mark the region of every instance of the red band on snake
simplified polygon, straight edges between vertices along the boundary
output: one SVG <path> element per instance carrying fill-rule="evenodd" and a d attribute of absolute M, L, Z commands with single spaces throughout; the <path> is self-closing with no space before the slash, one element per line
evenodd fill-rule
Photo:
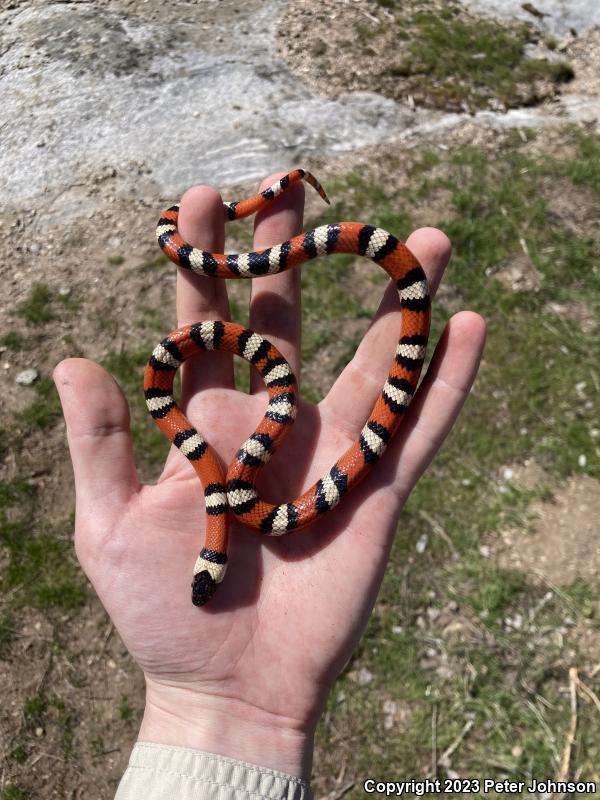
<path fill-rule="evenodd" d="M 170 333 L 154 350 L 145 371 L 144 386 L 147 407 L 160 430 L 186 456 L 200 478 L 204 491 L 206 518 L 206 538 L 195 565 L 191 599 L 196 606 L 205 604 L 224 577 L 227 563 L 228 515 L 229 510 L 244 524 L 273 537 L 301 529 L 332 509 L 371 470 L 390 442 L 415 391 L 425 355 L 430 323 L 430 296 L 426 275 L 415 257 L 399 239 L 379 228 L 350 221 L 323 225 L 265 250 L 242 254 L 221 254 L 202 251 L 184 241 L 177 229 L 179 206 L 173 206 L 162 214 L 157 227 L 158 243 L 166 254 L 178 266 L 204 276 L 236 279 L 256 278 L 289 270 L 309 260 L 335 253 L 358 254 L 374 260 L 396 281 L 402 314 L 398 345 L 386 381 L 358 438 L 322 478 L 293 501 L 276 506 L 261 498 L 255 488 L 257 474 L 286 436 L 296 416 L 298 401 L 297 383 L 289 364 L 274 346 L 257 333 L 230 322 L 206 321 L 184 326 Z M 173 382 L 177 368 L 185 360 L 203 350 L 220 350 L 237 354 L 251 363 L 260 373 L 270 394 L 267 410 L 258 428 L 241 446 L 226 474 L 216 453 L 184 415 L 173 397 Z M 266 207 L 286 189 L 304 179 L 329 203 L 320 183 L 308 172 L 297 168 L 265 191 L 242 201 L 223 204 L 228 220 L 244 218 Z"/>

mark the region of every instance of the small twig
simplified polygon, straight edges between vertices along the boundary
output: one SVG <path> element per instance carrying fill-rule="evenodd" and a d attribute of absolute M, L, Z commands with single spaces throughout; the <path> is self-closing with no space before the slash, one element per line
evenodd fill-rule
<path fill-rule="evenodd" d="M 578 609 L 565 592 L 551 581 L 539 570 L 533 569 L 532 573 L 547 585 L 552 592 L 568 607 L 572 614 L 576 617 L 580 615 Z"/>
<path fill-rule="evenodd" d="M 121 752 L 121 748 L 117 747 L 119 748 L 113 748 L 106 750 L 101 751 L 100 756 L 106 756 L 114 753 Z"/>
<path fill-rule="evenodd" d="M 600 699 L 592 689 L 585 684 L 578 677 L 578 688 L 582 691 L 584 695 L 588 697 L 600 712 Z"/>
<path fill-rule="evenodd" d="M 463 728 L 457 737 L 443 753 L 439 759 L 438 764 L 446 769 L 448 769 L 450 765 L 450 759 L 464 738 L 474 725 L 474 720 L 468 720 L 463 727 Z"/>
<path fill-rule="evenodd" d="M 67 762 L 65 758 L 44 751 L 39 752 L 28 764 L 29 767 L 33 766 L 39 762 L 42 758 L 46 758 L 64 763 L 66 764 Z"/>
<path fill-rule="evenodd" d="M 432 733 L 431 734 L 432 742 L 431 746 L 432 750 L 431 759 L 431 768 L 432 778 L 435 782 L 437 778 L 437 705 L 435 702 L 432 707 L 431 729 Z"/>
<path fill-rule="evenodd" d="M 511 774 L 519 774 L 519 769 L 515 765 L 499 759 L 487 758 L 486 761 L 486 765 L 492 766 Z"/>
<path fill-rule="evenodd" d="M 350 791 L 355 785 L 355 780 L 346 784 L 342 787 L 331 792 L 326 796 L 325 800 L 338 800 Z"/>
<path fill-rule="evenodd" d="M 593 667 L 589 674 L 591 678 L 594 678 L 600 671 L 600 663 L 599 663 Z"/>
<path fill-rule="evenodd" d="M 530 609 L 529 614 L 529 622 L 532 623 L 539 612 L 553 597 L 553 592 L 549 591 L 544 594 L 544 595 L 541 601 L 538 602 L 534 608 Z"/>
<path fill-rule="evenodd" d="M 102 646 L 100 651 L 100 655 L 103 655 L 107 647 L 109 641 L 114 631 L 114 626 L 111 621 L 108 625 Z"/>
<path fill-rule="evenodd" d="M 357 10 L 369 19 L 379 25 L 381 22 L 378 18 L 370 14 L 366 11 L 364 9 L 358 8 L 357 9 Z"/>
<path fill-rule="evenodd" d="M 559 755 L 556 746 L 556 740 L 552 731 L 538 706 L 530 700 L 526 700 L 526 704 L 537 719 L 548 740 L 548 742 L 552 750 L 554 761 L 557 766 L 559 762 Z M 538 701 L 541 699 L 539 695 L 535 695 Z"/>
<path fill-rule="evenodd" d="M 452 541 L 440 523 L 428 514 L 424 509 L 419 510 L 419 514 L 430 526 L 433 532 L 437 535 L 447 544 L 451 551 L 455 560 L 460 560 L 460 555 L 456 549 Z"/>
<path fill-rule="evenodd" d="M 20 582 L 5 592 L 3 592 L 2 600 L 3 606 L 9 604 L 5 602 L 12 597 L 22 588 L 27 585 L 23 582 Z"/>
<path fill-rule="evenodd" d="M 577 706 L 577 689 L 579 681 L 578 676 L 577 669 L 572 666 L 569 670 L 569 685 L 570 695 L 571 717 L 568 735 L 563 752 L 561 767 L 557 777 L 557 781 L 565 781 L 569 774 L 572 748 L 575 741 L 578 721 Z"/>

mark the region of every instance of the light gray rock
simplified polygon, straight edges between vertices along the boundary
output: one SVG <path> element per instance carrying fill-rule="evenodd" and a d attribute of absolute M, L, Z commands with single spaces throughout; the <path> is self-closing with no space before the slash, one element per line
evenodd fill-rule
<path fill-rule="evenodd" d="M 22 371 L 17 374 L 15 381 L 18 384 L 26 386 L 33 384 L 39 376 L 37 370 L 33 368 L 29 368 Z"/>

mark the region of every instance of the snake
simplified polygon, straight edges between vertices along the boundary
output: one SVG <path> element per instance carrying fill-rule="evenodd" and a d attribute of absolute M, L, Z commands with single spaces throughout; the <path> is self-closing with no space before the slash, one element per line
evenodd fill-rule
<path fill-rule="evenodd" d="M 185 325 L 169 333 L 154 349 L 144 372 L 144 395 L 150 415 L 164 435 L 190 462 L 202 484 L 206 519 L 204 542 L 193 568 L 192 603 L 198 607 L 208 602 L 226 574 L 230 513 L 243 524 L 268 536 L 279 536 L 303 529 L 332 509 L 372 470 L 390 443 L 415 392 L 426 354 L 431 310 L 429 283 L 420 262 L 401 240 L 379 227 L 356 222 L 341 222 L 322 225 L 266 249 L 240 254 L 224 254 L 204 251 L 186 242 L 178 231 L 179 206 L 175 204 L 161 214 L 156 230 L 159 245 L 168 258 L 181 268 L 202 276 L 232 279 L 257 279 L 296 268 L 307 261 L 339 252 L 367 257 L 383 268 L 396 285 L 400 301 L 401 319 L 399 339 L 388 375 L 359 436 L 324 475 L 295 500 L 275 506 L 257 493 L 256 478 L 289 432 L 299 409 L 298 385 L 291 367 L 277 348 L 259 333 L 229 321 L 207 320 Z M 239 448 L 226 472 L 214 449 L 188 419 L 175 400 L 173 386 L 176 373 L 182 363 L 201 352 L 217 350 L 236 354 L 254 366 L 264 381 L 268 395 L 267 409 L 257 428 Z M 278 196 L 303 180 L 313 187 L 328 205 L 330 200 L 318 180 L 305 169 L 294 169 L 263 191 L 244 200 L 223 203 L 225 221 L 242 219 L 269 207 Z"/>

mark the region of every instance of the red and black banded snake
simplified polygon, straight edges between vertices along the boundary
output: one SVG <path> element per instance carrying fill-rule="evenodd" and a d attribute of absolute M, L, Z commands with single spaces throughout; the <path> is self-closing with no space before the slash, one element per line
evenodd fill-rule
<path fill-rule="evenodd" d="M 396 283 L 402 312 L 399 342 L 387 378 L 359 437 L 324 476 L 293 501 L 276 506 L 260 498 L 255 487 L 257 475 L 290 430 L 298 409 L 298 391 L 294 373 L 279 351 L 259 334 L 227 321 L 202 321 L 176 329 L 156 346 L 145 370 L 144 388 L 147 407 L 160 430 L 189 460 L 203 485 L 206 515 L 206 537 L 194 568 L 191 599 L 196 606 L 206 604 L 223 578 L 227 567 L 228 521 L 229 510 L 244 524 L 274 537 L 303 528 L 331 509 L 367 474 L 382 455 L 398 427 L 418 383 L 426 349 L 430 322 L 430 298 L 427 278 L 418 261 L 403 243 L 383 229 L 351 221 L 323 225 L 265 250 L 242 254 L 207 253 L 186 243 L 177 230 L 179 206 L 173 206 L 162 214 L 156 232 L 160 247 L 173 262 L 200 275 L 234 279 L 267 276 L 293 268 L 309 260 L 334 253 L 358 254 L 372 259 L 383 268 Z M 226 474 L 216 453 L 184 415 L 173 397 L 173 384 L 176 371 L 183 361 L 203 350 L 223 350 L 240 356 L 256 367 L 266 384 L 269 400 L 266 412 L 255 432 L 241 445 Z M 261 193 L 239 202 L 223 203 L 227 220 L 236 220 L 256 213 L 289 187 L 306 180 L 329 203 L 321 184 L 307 170 L 295 169 Z"/>

